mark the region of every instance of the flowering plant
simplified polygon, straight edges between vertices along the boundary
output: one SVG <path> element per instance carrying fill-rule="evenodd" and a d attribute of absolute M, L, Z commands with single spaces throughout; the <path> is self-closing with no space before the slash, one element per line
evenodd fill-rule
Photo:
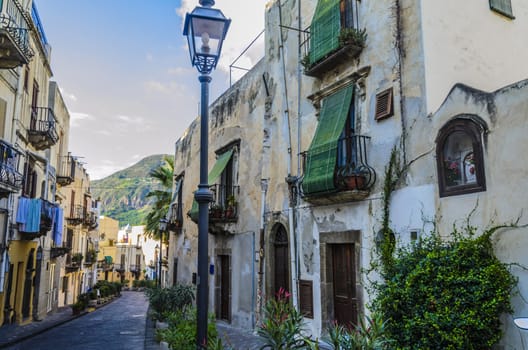
<path fill-rule="evenodd" d="M 281 287 L 277 293 L 274 299 L 268 300 L 264 307 L 264 318 L 258 330 L 258 334 L 264 338 L 265 345 L 260 349 L 286 350 L 291 349 L 306 348 L 306 343 L 301 334 L 303 329 L 303 317 L 300 312 L 294 308 L 289 299 L 291 295 L 288 291 Z"/>
<path fill-rule="evenodd" d="M 461 174 L 459 166 L 459 163 L 455 160 L 446 160 L 444 163 L 445 170 L 444 168 L 445 173 L 446 185 L 449 186 L 457 185 L 459 180 L 461 179 Z"/>

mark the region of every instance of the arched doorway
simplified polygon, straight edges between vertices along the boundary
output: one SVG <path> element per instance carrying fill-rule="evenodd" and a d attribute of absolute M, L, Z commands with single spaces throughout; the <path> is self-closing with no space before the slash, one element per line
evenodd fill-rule
<path fill-rule="evenodd" d="M 274 245 L 274 268 L 273 293 L 276 293 L 281 287 L 290 292 L 289 256 L 288 235 L 286 230 L 283 225 L 279 224 L 275 230 Z"/>

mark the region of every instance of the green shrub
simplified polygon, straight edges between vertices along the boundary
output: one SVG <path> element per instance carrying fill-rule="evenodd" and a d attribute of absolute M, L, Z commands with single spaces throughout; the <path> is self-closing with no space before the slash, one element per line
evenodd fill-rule
<path fill-rule="evenodd" d="M 468 226 L 461 232 L 454 228 L 451 241 L 445 241 L 437 234 L 419 241 L 411 247 L 399 250 L 389 266 L 383 269 L 382 276 L 384 281 L 374 285 L 378 293 L 371 305 L 387 320 L 386 327 L 389 337 L 395 340 L 396 344 L 395 348 L 414 349 L 488 349 L 501 338 L 500 317 L 502 313 L 511 313 L 510 295 L 517 282 L 505 265 L 499 261 L 494 254 L 490 237 L 498 227 L 487 230 L 482 236 L 475 238 L 476 228 Z"/>
<path fill-rule="evenodd" d="M 196 328 L 197 320 L 197 313 L 195 307 L 185 306 L 183 308 L 173 312 L 166 313 L 166 319 L 169 325 L 168 329 L 161 329 L 157 330 L 157 335 L 162 341 L 166 341 L 172 349 L 187 350 L 192 350 L 196 349 L 196 342 L 197 332 Z M 207 333 L 208 343 L 218 345 L 217 336 L 218 336 L 214 317 L 214 315 L 209 315 Z"/>
<path fill-rule="evenodd" d="M 336 323 L 332 324 L 328 331 L 328 336 L 326 340 L 332 346 L 334 350 L 346 349 L 357 350 L 375 350 L 392 349 L 392 341 L 387 337 L 385 329 L 385 323 L 383 322 L 379 313 L 374 313 L 369 317 L 361 317 L 358 325 L 353 330 Z"/>
<path fill-rule="evenodd" d="M 194 297 L 194 287 L 191 285 L 178 285 L 168 288 L 149 288 L 146 292 L 153 317 L 163 322 L 165 313 L 175 312 L 182 309 L 186 306 L 192 304 Z"/>
<path fill-rule="evenodd" d="M 285 289 L 281 288 L 276 294 L 276 298 L 270 299 L 264 306 L 264 318 L 258 330 L 258 334 L 263 338 L 265 345 L 260 349 L 284 350 L 306 348 L 308 344 L 302 335 L 303 329 L 303 316 L 294 308 L 289 299 L 290 295 Z"/>

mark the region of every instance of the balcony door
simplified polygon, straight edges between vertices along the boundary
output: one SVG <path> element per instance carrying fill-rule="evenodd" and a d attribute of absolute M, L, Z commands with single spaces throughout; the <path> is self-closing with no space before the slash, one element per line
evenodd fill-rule
<path fill-rule="evenodd" d="M 354 244 L 334 244 L 332 247 L 332 261 L 334 301 L 334 312 L 335 320 L 341 325 L 349 327 L 357 323 L 357 306 L 358 302 L 356 294 L 355 269 L 354 263 L 355 259 L 354 252 Z"/>

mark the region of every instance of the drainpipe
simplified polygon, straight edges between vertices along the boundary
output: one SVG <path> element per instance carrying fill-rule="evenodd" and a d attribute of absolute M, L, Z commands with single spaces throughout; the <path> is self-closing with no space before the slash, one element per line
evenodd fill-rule
<path fill-rule="evenodd" d="M 282 5 L 279 0 L 279 20 L 280 24 L 279 28 L 280 32 L 280 42 L 279 47 L 281 59 L 281 69 L 284 87 L 284 117 L 286 121 L 288 135 L 287 140 L 288 157 L 287 158 L 287 174 L 286 181 L 289 187 L 290 197 L 288 215 L 289 229 L 290 265 L 290 269 L 292 276 L 292 283 L 291 290 L 293 305 L 297 309 L 298 302 L 297 281 L 298 283 L 297 264 L 297 258 L 296 235 L 295 231 L 294 218 L 295 205 L 293 200 L 292 185 L 291 187 L 292 182 L 296 182 L 296 177 L 291 175 L 292 155 L 292 147 L 290 118 L 289 114 L 287 81 L 286 72 L 286 66 L 284 50 L 284 42 L 282 32 Z"/>

